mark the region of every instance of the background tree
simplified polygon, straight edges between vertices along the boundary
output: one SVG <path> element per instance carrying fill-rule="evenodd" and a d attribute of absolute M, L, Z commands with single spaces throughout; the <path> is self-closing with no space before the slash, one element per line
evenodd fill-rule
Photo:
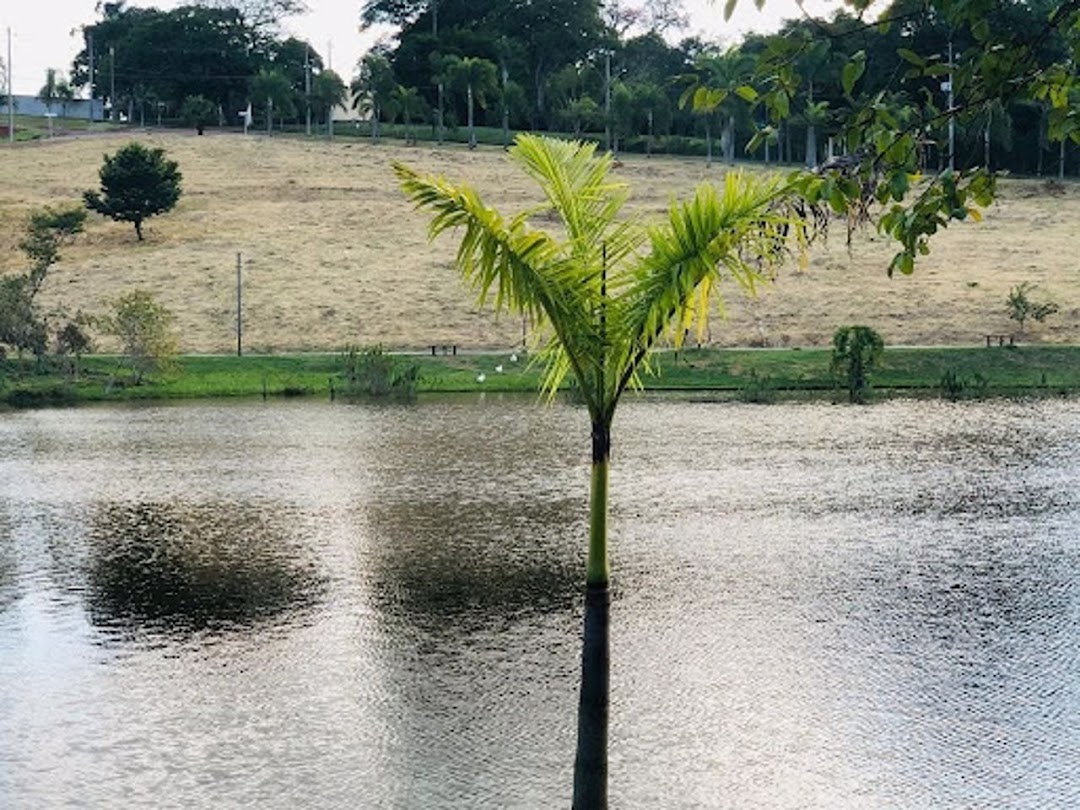
<path fill-rule="evenodd" d="M 721 145 L 725 161 L 732 163 L 735 158 L 736 130 L 736 118 L 740 110 L 745 107 L 749 93 L 747 88 L 752 76 L 753 64 L 735 47 L 721 52 L 709 51 L 699 54 L 695 60 L 694 71 L 681 77 L 688 84 L 679 101 L 681 107 L 691 106 L 693 110 L 704 116 L 719 115 L 724 121 L 721 139 Z"/>
<path fill-rule="evenodd" d="M 1050 302 L 1038 303 L 1030 298 L 1030 294 L 1037 286 L 1029 282 L 1024 282 L 1010 289 L 1006 302 L 1006 309 L 1010 319 L 1017 321 L 1019 325 L 1020 334 L 1023 335 L 1026 321 L 1030 319 L 1040 323 L 1053 314 L 1059 311 L 1059 307 L 1056 303 Z"/>
<path fill-rule="evenodd" d="M 376 141 L 379 137 L 379 123 L 383 108 L 391 92 L 396 85 L 389 61 L 384 54 L 374 51 L 363 56 L 357 66 L 357 73 L 350 86 L 354 97 L 354 108 L 370 117 L 371 123 L 371 138 Z"/>
<path fill-rule="evenodd" d="M 82 207 L 67 207 L 56 209 L 46 207 L 31 214 L 24 237 L 18 245 L 31 264 L 25 273 L 0 277 L 0 343 L 6 344 L 20 352 L 29 351 L 39 358 L 45 354 L 48 338 L 48 330 L 44 315 L 40 310 L 36 298 L 45 281 L 50 268 L 60 260 L 60 247 L 83 230 L 87 212 Z"/>
<path fill-rule="evenodd" d="M 388 117 L 395 120 L 399 115 L 403 119 L 405 127 L 406 143 L 410 145 L 415 144 L 415 139 L 412 124 L 414 119 L 423 117 L 426 113 L 427 107 L 417 88 L 396 85 L 391 91 L 388 97 L 386 106 Z"/>
<path fill-rule="evenodd" d="M 59 99 L 59 88 L 57 75 L 57 71 L 53 68 L 46 69 L 46 79 L 44 84 L 38 91 L 37 98 L 44 102 L 48 113 L 52 113 L 52 104 Z"/>
<path fill-rule="evenodd" d="M 324 69 L 317 74 L 312 81 L 311 100 L 313 107 L 322 115 L 327 127 L 328 135 L 332 135 L 332 128 L 333 110 L 345 102 L 348 95 L 348 90 L 342 78 L 335 72 L 329 69 Z"/>
<path fill-rule="evenodd" d="M 670 129 L 671 117 L 669 102 L 667 96 L 659 85 L 651 82 L 642 82 L 634 84 L 632 88 L 633 99 L 639 131 L 644 131 L 646 138 L 646 153 L 651 156 L 655 133 L 665 133 Z"/>
<path fill-rule="evenodd" d="M 269 66 L 268 46 L 274 42 L 252 27 L 236 8 L 209 8 L 187 5 L 168 11 L 106 3 L 102 7 L 102 19 L 84 29 L 84 49 L 75 57 L 71 73 L 73 85 L 84 88 L 89 82 L 90 46 L 94 48 L 95 75 L 91 95 L 95 98 L 108 97 L 114 82 L 118 98 L 112 100 L 115 106 L 124 99 L 135 100 L 137 87 L 178 109 L 187 96 L 201 95 L 227 110 L 239 110 L 246 106 L 250 82 L 260 66 Z"/>
<path fill-rule="evenodd" d="M 143 240 L 142 223 L 145 219 L 171 210 L 180 198 L 182 177 L 176 162 L 166 159 L 164 150 L 160 148 L 147 148 L 134 141 L 119 150 L 113 156 L 105 155 L 103 165 L 99 172 L 101 192 L 89 190 L 82 195 L 87 208 L 117 221 L 132 222 L 139 241 Z"/>
<path fill-rule="evenodd" d="M 836 330 L 833 337 L 833 348 L 831 360 L 831 370 L 846 386 L 850 403 L 866 403 L 869 394 L 872 370 L 879 365 L 884 349 L 884 341 L 874 329 L 864 326 L 845 326 Z"/>
<path fill-rule="evenodd" d="M 442 54 L 436 51 L 430 54 L 429 61 L 431 69 L 431 80 L 436 89 L 436 133 L 437 141 L 441 144 L 445 137 L 445 118 L 446 90 L 453 80 L 455 66 L 460 62 L 460 58 L 453 54 Z"/>
<path fill-rule="evenodd" d="M 213 9 L 225 10 L 232 9 L 238 12 L 247 24 L 259 32 L 275 32 L 280 26 L 282 20 L 288 17 L 302 15 L 308 11 L 307 5 L 301 0 L 196 0 L 191 4 Z"/>
<path fill-rule="evenodd" d="M 218 121 L 218 109 L 210 100 L 202 96 L 188 96 L 184 101 L 180 110 L 180 118 L 189 126 L 195 127 L 198 135 L 203 135 L 206 127 Z"/>
<path fill-rule="evenodd" d="M 264 112 L 268 134 L 272 130 L 275 111 L 283 125 L 284 119 L 295 116 L 296 112 L 296 93 L 288 78 L 280 70 L 263 68 L 252 81 L 251 92 L 257 107 L 261 106 Z"/>
<path fill-rule="evenodd" d="M 66 118 L 68 113 L 68 105 L 75 100 L 75 90 L 67 79 L 61 76 L 57 81 L 55 90 L 56 96 L 56 100 L 61 104 L 61 117 Z"/>
<path fill-rule="evenodd" d="M 122 361 L 128 364 L 135 376 L 135 384 L 140 385 L 145 375 L 159 372 L 167 373 L 175 366 L 178 342 L 172 327 L 174 317 L 166 307 L 156 301 L 150 293 L 143 290 L 135 290 L 121 296 L 112 302 L 109 314 L 99 319 L 98 325 L 103 334 L 117 338 L 121 347 Z"/>
<path fill-rule="evenodd" d="M 617 218 L 628 191 L 609 177 L 612 155 L 594 156 L 595 146 L 519 135 L 509 154 L 540 186 L 548 205 L 506 218 L 485 204 L 476 190 L 394 164 L 406 195 L 432 215 L 431 234 L 460 228 L 456 265 L 466 282 L 480 292 L 481 304 L 493 297 L 496 309 L 507 308 L 527 314 L 544 337 L 540 356 L 548 362 L 544 388 L 553 395 L 569 374 L 590 418 L 592 450 L 590 516 L 586 578 L 585 621 L 573 806 L 584 808 L 606 808 L 609 683 L 609 570 L 607 544 L 608 480 L 613 418 L 622 393 L 649 369 L 649 356 L 669 335 L 677 347 L 687 329 L 701 325 L 724 276 L 751 288 L 771 262 L 785 255 L 774 247 L 789 237 L 806 236 L 805 222 L 787 213 L 791 188 L 775 180 L 727 174 L 722 190 L 703 183 L 692 200 L 672 207 L 666 225 L 649 228 Z M 554 213 L 560 222 L 557 234 L 532 229 L 531 216 Z"/>
<path fill-rule="evenodd" d="M 475 128 L 474 109 L 476 104 L 485 108 L 487 97 L 497 92 L 497 70 L 495 64 L 485 59 L 468 57 L 451 66 L 451 83 L 460 91 L 464 91 L 467 107 L 468 144 L 470 149 L 475 148 L 477 144 Z"/>

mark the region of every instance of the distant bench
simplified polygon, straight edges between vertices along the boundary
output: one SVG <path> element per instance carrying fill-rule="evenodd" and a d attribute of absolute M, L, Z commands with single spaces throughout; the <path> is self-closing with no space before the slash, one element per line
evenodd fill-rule
<path fill-rule="evenodd" d="M 430 346 L 431 356 L 436 356 L 438 350 L 444 355 L 451 355 L 456 356 L 457 352 L 457 344 L 432 344 Z"/>
<path fill-rule="evenodd" d="M 993 341 L 996 341 L 999 347 L 1005 346 L 1007 341 L 1007 345 L 1011 346 L 1015 346 L 1015 336 L 1012 334 L 986 334 L 985 337 L 987 347 L 991 347 Z"/>

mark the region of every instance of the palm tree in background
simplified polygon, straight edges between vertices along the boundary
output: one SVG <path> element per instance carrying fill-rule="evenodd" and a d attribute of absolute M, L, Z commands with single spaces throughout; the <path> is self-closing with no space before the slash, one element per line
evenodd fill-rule
<path fill-rule="evenodd" d="M 707 128 L 710 116 L 717 114 L 722 117 L 723 123 L 721 141 L 725 161 L 733 164 L 735 157 L 735 131 L 736 117 L 741 105 L 746 102 L 746 89 L 753 73 L 753 61 L 735 47 L 722 52 L 705 52 L 696 59 L 694 71 L 680 78 L 689 84 L 679 99 L 680 107 L 690 106 L 693 111 L 705 117 Z M 709 157 L 711 163 L 711 133 L 707 131 Z"/>
<path fill-rule="evenodd" d="M 358 111 L 371 117 L 371 140 L 378 140 L 380 136 L 379 124 L 383 109 L 390 93 L 396 85 L 389 60 L 383 54 L 372 52 L 364 56 L 357 65 L 357 73 L 350 86 L 354 98 L 353 107 Z"/>
<path fill-rule="evenodd" d="M 387 113 L 391 119 L 396 119 L 400 114 L 404 123 L 407 146 L 415 144 L 415 138 L 412 125 L 414 119 L 423 118 L 427 112 L 427 105 L 417 88 L 400 85 L 395 85 L 389 94 L 386 104 Z"/>
<path fill-rule="evenodd" d="M 460 89 L 464 89 L 466 93 L 469 139 L 469 148 L 474 149 L 477 143 L 474 120 L 474 108 L 477 103 L 482 107 L 486 106 L 487 96 L 497 92 L 497 69 L 494 63 L 486 59 L 467 57 L 451 66 L 452 82 Z"/>
<path fill-rule="evenodd" d="M 399 163 L 394 166 L 406 196 L 431 215 L 431 235 L 458 228 L 457 269 L 485 303 L 525 314 L 539 327 L 541 360 L 547 363 L 543 389 L 552 396 L 568 378 L 572 379 L 590 418 L 592 462 L 582 670 L 574 780 L 574 808 L 607 807 L 610 578 L 607 541 L 608 489 L 612 422 L 623 391 L 638 384 L 640 373 L 649 371 L 652 352 L 668 341 L 677 348 L 692 327 L 703 330 L 709 306 L 725 276 L 751 291 L 784 255 L 789 238 L 805 245 L 809 224 L 799 215 L 792 188 L 775 179 L 728 174 L 721 189 L 704 183 L 691 200 L 671 207 L 666 223 L 648 229 L 639 222 L 617 219 L 628 194 L 625 185 L 611 179 L 612 155 L 595 156 L 595 145 L 521 134 L 510 151 L 511 157 L 542 189 L 547 203 L 506 218 L 485 203 L 472 187 L 419 173 Z M 560 222 L 556 234 L 532 228 L 533 217 L 553 212 Z"/>

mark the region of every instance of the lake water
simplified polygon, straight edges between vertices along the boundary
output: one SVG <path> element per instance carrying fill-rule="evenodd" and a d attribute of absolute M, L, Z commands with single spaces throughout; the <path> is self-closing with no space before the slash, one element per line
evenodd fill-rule
<path fill-rule="evenodd" d="M 403 409 L 303 401 L 35 410 L 0 416 L 0 807 L 541 808 L 570 806 L 588 475 L 588 429 L 583 411 L 527 397 L 434 398 Z M 863 408 L 810 404 L 764 406 L 632 398 L 616 417 L 612 497 L 612 806 L 627 808 L 1072 808 L 1080 798 L 1080 402 L 970 403 L 891 402 Z"/>

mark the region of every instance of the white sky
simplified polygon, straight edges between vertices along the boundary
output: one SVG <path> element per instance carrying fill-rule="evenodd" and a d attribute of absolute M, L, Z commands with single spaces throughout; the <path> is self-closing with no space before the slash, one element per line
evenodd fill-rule
<path fill-rule="evenodd" d="M 0 0 L 0 56 L 8 62 L 7 29 L 11 30 L 11 59 L 14 93 L 33 94 L 44 84 L 46 68 L 54 67 L 66 75 L 76 54 L 81 48 L 80 26 L 93 23 L 101 17 L 95 11 L 95 0 Z M 358 25 L 361 0 L 308 0 L 309 13 L 286 21 L 285 31 L 311 42 L 324 58 L 329 54 L 332 67 L 348 81 L 359 58 L 383 32 L 375 31 L 360 32 Z M 723 0 L 684 0 L 684 6 L 690 17 L 690 27 L 679 36 L 699 34 L 705 39 L 733 43 L 748 30 L 766 31 L 775 29 L 780 20 L 800 15 L 796 0 L 768 0 L 760 13 L 751 0 L 739 0 L 733 19 L 725 23 L 722 16 Z M 128 6 L 170 8 L 183 4 L 178 0 L 129 0 Z M 816 14 L 838 6 L 838 0 L 805 0 L 805 9 Z"/>

